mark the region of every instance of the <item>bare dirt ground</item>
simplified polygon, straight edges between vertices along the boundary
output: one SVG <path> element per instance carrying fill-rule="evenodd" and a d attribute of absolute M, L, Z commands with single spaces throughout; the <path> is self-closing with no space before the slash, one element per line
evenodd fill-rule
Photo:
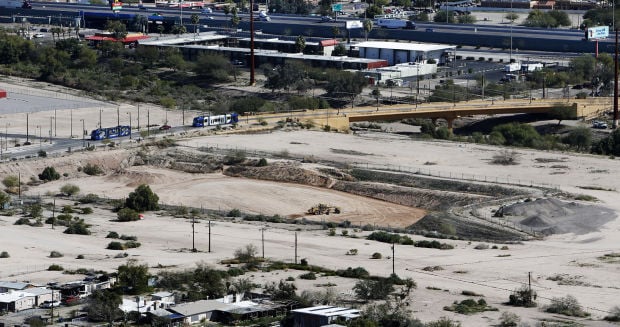
<path fill-rule="evenodd" d="M 572 294 L 593 317 L 575 320 L 585 326 L 607 326 L 599 320 L 615 305 L 619 305 L 618 262 L 604 258 L 605 254 L 620 252 L 617 242 L 620 231 L 619 219 L 613 219 L 594 231 L 551 235 L 543 240 L 508 245 L 508 250 L 491 249 L 475 250 L 476 242 L 446 240 L 456 249 L 442 250 L 397 246 L 395 250 L 396 273 L 402 277 L 412 277 L 419 285 L 413 293 L 411 308 L 417 318 L 427 322 L 445 316 L 461 321 L 464 326 L 487 326 L 497 324 L 502 311 L 515 312 L 532 325 L 542 319 L 572 319 L 544 313 L 538 309 L 513 308 L 503 305 L 511 291 L 527 282 L 528 271 L 533 273 L 532 287 L 538 292 L 538 303 L 546 306 L 551 298 Z M 261 246 L 261 228 L 266 227 L 265 255 L 273 260 L 293 261 L 295 231 L 299 239 L 299 256 L 313 264 L 335 269 L 363 266 L 372 274 L 387 276 L 392 272 L 390 245 L 363 239 L 367 232 L 346 230 L 359 238 L 343 237 L 339 228 L 335 237 L 313 226 L 217 221 L 212 223 L 211 252 L 207 252 L 209 241 L 206 221 L 202 220 L 197 225 L 196 243 L 199 253 L 191 253 L 191 222 L 187 219 L 149 213 L 144 220 L 127 223 L 115 222 L 115 214 L 95 207 L 94 214 L 80 216 L 92 225 L 92 236 L 64 235 L 61 228 L 18 226 L 13 224 L 17 217 L 0 217 L 0 251 L 8 251 L 12 257 L 0 261 L 0 280 L 29 280 L 36 283 L 80 279 L 76 276 L 44 271 L 51 263 L 62 264 L 66 269 L 89 268 L 112 271 L 128 258 L 114 258 L 119 252 L 106 249 L 108 231 L 137 236 L 142 247 L 125 251 L 129 256 L 149 265 L 154 273 L 163 267 L 171 269 L 190 267 L 201 261 L 217 266 L 221 259 L 232 257 L 234 250 L 250 243 Z M 484 179 L 491 181 L 552 186 L 567 192 L 587 194 L 600 199 L 598 204 L 620 213 L 617 190 L 620 183 L 612 174 L 620 168 L 620 161 L 598 156 L 518 149 L 521 164 L 509 167 L 490 165 L 489 161 L 499 148 L 480 145 L 443 142 L 414 141 L 405 137 L 380 133 L 340 134 L 311 131 L 280 132 L 246 135 L 218 135 L 178 141 L 181 146 L 199 147 L 214 146 L 253 150 L 290 154 L 294 157 L 312 157 L 344 163 L 357 163 L 426 170 L 447 177 Z M 165 203 L 224 210 L 237 208 L 243 211 L 267 214 L 295 215 L 320 202 L 336 203 L 343 208 L 343 216 L 357 225 L 358 218 L 382 222 L 415 221 L 422 211 L 322 188 L 230 177 L 219 174 L 191 174 L 148 166 L 130 167 L 127 150 L 108 150 L 80 153 L 58 158 L 35 159 L 6 163 L 0 166 L 0 178 L 20 172 L 25 181 L 37 174 L 46 166 L 54 166 L 67 176 L 56 182 L 30 187 L 25 193 L 34 195 L 55 192 L 66 183 L 77 184 L 83 192 L 118 198 L 124 197 L 139 184 L 147 181 Z M 500 311 L 466 316 L 442 310 L 444 306 L 465 298 L 461 291 L 472 291 L 484 295 L 485 300 Z M 354 281 L 331 277 L 322 277 L 315 281 L 295 280 L 299 287 L 316 290 L 330 281 L 343 296 L 350 294 Z M 253 274 L 257 282 L 296 277 L 302 272 L 291 271 Z M 76 167 L 92 162 L 103 167 L 106 175 L 90 177 L 78 172 Z M 583 282 L 564 286 L 547 278 L 564 273 Z M 51 250 L 61 251 L 65 257 L 52 259 L 48 257 Z M 369 259 L 374 252 L 383 253 L 383 260 Z M 430 272 L 422 268 L 438 265 L 444 269 Z M 345 255 L 351 249 L 358 249 L 358 256 Z M 588 213 L 581 214 L 584 224 L 588 224 Z M 57 205 L 73 203 L 57 198 Z M 75 260 L 82 253 L 85 259 Z"/>

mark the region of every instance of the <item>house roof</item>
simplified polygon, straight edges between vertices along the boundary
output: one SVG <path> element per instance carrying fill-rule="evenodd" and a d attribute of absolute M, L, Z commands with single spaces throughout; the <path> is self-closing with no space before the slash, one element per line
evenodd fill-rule
<path fill-rule="evenodd" d="M 374 41 L 367 41 L 354 44 L 353 46 L 361 48 L 369 48 L 392 49 L 397 50 L 420 51 L 424 52 L 442 50 L 455 49 L 455 46 L 437 44 L 421 43 L 412 43 L 396 42 Z"/>
<path fill-rule="evenodd" d="M 33 297 L 35 296 L 31 294 L 26 292 L 18 291 L 14 291 L 12 292 L 4 293 L 0 293 L 0 303 L 10 303 L 18 300 L 24 298 Z"/>
<path fill-rule="evenodd" d="M 29 288 L 23 291 L 26 293 L 28 293 L 36 296 L 45 294 L 49 294 L 51 295 L 53 290 L 51 289 L 41 287 L 38 287 L 34 288 Z M 58 291 L 54 292 L 57 294 L 60 292 Z"/>
<path fill-rule="evenodd" d="M 0 288 L 4 288 L 16 290 L 21 290 L 25 289 L 31 285 L 29 283 L 19 282 L 10 282 L 0 281 Z"/>
<path fill-rule="evenodd" d="M 359 310 L 355 309 L 346 308 L 330 306 L 318 306 L 306 308 L 292 310 L 292 312 L 297 313 L 309 314 L 313 315 L 329 317 L 334 316 L 338 316 L 350 318 L 355 318 L 360 316 Z"/>
<path fill-rule="evenodd" d="M 151 294 L 152 297 L 157 297 L 161 298 L 173 296 L 174 294 L 170 292 L 162 291 L 164 292 L 159 292 Z"/>
<path fill-rule="evenodd" d="M 171 306 L 168 310 L 175 313 L 181 314 L 185 316 L 190 316 L 210 312 L 216 310 L 224 310 L 230 308 L 231 306 L 230 304 L 226 304 L 215 300 L 202 300 L 188 303 L 184 303 L 173 306 Z"/>

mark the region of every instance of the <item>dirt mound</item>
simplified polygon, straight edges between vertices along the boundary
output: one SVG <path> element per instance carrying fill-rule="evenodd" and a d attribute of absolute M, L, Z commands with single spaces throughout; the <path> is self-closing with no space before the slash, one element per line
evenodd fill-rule
<path fill-rule="evenodd" d="M 523 202 L 503 207 L 504 216 L 509 220 L 520 225 L 527 230 L 533 230 L 547 235 L 551 234 L 566 233 L 584 234 L 598 231 L 606 223 L 616 218 L 616 213 L 612 210 L 601 206 L 593 205 L 589 205 L 572 202 L 566 202 L 553 198 L 543 198 L 533 201 Z"/>
<path fill-rule="evenodd" d="M 294 163 L 275 163 L 268 166 L 262 167 L 234 166 L 227 168 L 224 172 L 225 175 L 236 177 L 242 177 L 282 182 L 289 182 L 320 187 L 330 187 L 333 183 L 332 178 L 321 174 L 315 171 L 305 169 Z"/>
<path fill-rule="evenodd" d="M 154 185 L 166 183 L 167 177 L 163 174 L 150 172 L 148 171 L 119 171 L 105 177 L 106 182 L 114 182 L 121 183 L 125 184 L 125 186 L 133 188 L 143 184 Z"/>

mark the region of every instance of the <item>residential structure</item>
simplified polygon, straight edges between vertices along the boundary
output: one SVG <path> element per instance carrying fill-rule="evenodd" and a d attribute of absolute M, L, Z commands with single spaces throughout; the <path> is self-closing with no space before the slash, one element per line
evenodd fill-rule
<path fill-rule="evenodd" d="M 359 310 L 325 305 L 326 306 L 318 306 L 292 310 L 294 317 L 294 327 L 318 327 L 328 325 L 337 321 L 347 321 L 361 316 Z"/>
<path fill-rule="evenodd" d="M 0 293 L 0 312 L 5 311 L 12 312 L 16 312 L 28 309 L 34 308 L 36 304 L 36 296 L 32 294 L 21 291 L 10 291 L 6 293 Z"/>

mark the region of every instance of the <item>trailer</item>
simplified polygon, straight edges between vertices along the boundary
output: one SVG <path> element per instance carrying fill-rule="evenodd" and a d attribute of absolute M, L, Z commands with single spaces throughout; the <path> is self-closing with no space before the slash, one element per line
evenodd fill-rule
<path fill-rule="evenodd" d="M 385 18 L 379 18 L 378 20 L 377 18 L 375 25 L 379 27 L 386 28 L 396 29 L 400 28 L 405 29 L 416 29 L 415 23 L 411 21 L 401 19 Z"/>
<path fill-rule="evenodd" d="M 15 8 L 28 9 L 32 9 L 32 6 L 29 0 L 0 0 L 0 7 L 7 8 Z"/>
<path fill-rule="evenodd" d="M 115 126 L 117 127 L 105 128 L 101 128 L 92 130 L 91 135 L 91 140 L 97 140 L 110 139 L 119 137 L 130 136 L 131 134 L 131 126 Z"/>
<path fill-rule="evenodd" d="M 239 122 L 237 113 L 232 113 L 228 114 L 209 116 L 199 116 L 194 118 L 193 121 L 192 126 L 195 127 L 217 126 L 222 125 L 235 124 Z"/>
<path fill-rule="evenodd" d="M 511 72 L 518 71 L 521 69 L 521 65 L 522 64 L 514 62 L 516 63 L 511 63 L 507 65 L 504 66 L 503 71 L 506 72 Z"/>

